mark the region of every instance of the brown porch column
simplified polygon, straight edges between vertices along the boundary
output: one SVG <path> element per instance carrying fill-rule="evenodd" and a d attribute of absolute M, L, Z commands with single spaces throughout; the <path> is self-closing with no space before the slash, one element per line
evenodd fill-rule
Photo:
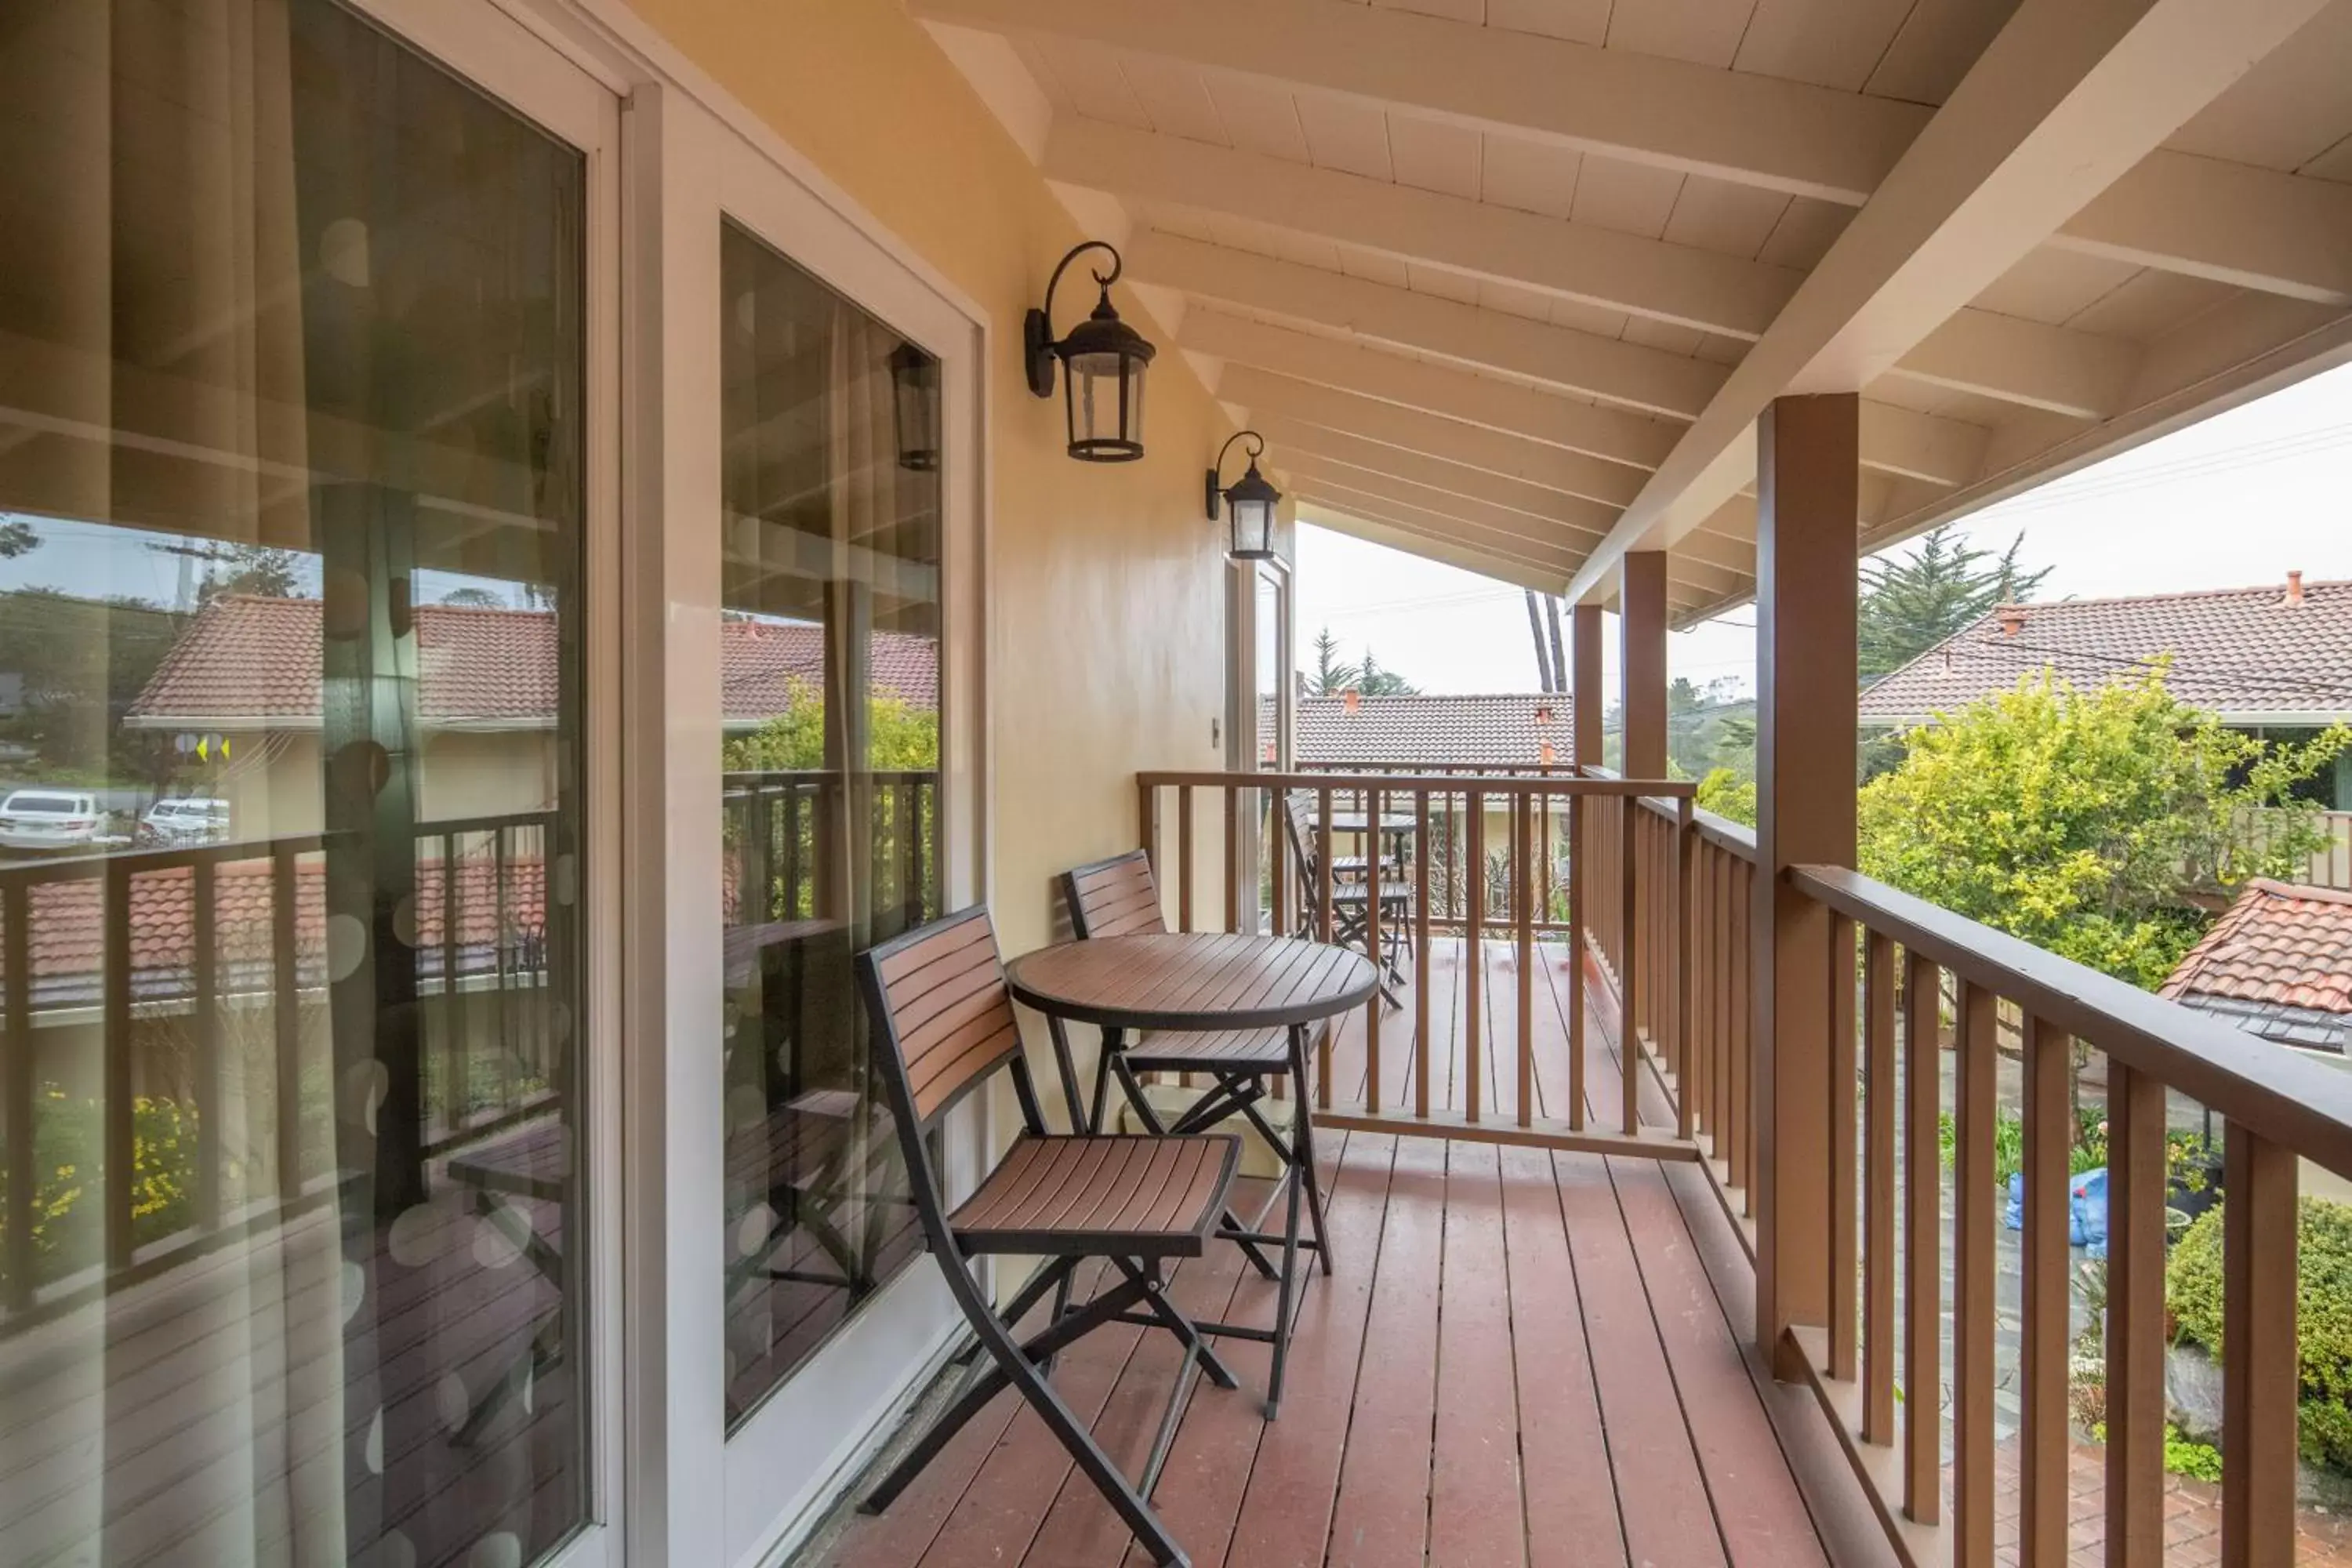
<path fill-rule="evenodd" d="M 1627 552 L 1622 561 L 1620 599 L 1621 654 L 1621 692 L 1623 710 L 1624 776 L 1654 779 L 1665 777 L 1667 749 L 1665 702 L 1666 682 L 1666 556 L 1661 550 Z"/>
<path fill-rule="evenodd" d="M 1605 706 L 1602 665 L 1602 609 L 1597 605 L 1578 604 L 1572 607 L 1571 628 L 1572 761 L 1580 768 L 1600 765 L 1604 761 L 1602 742 Z"/>
<path fill-rule="evenodd" d="M 1784 1381 L 1801 1372 L 1785 1330 L 1829 1322 L 1831 921 L 1827 912 L 1784 884 L 1785 867 L 1809 863 L 1852 866 L 1855 853 L 1857 396 L 1837 394 L 1778 398 L 1758 424 L 1758 872 L 1750 922 L 1755 1100 L 1758 1132 L 1757 1332 L 1759 1345 Z"/>

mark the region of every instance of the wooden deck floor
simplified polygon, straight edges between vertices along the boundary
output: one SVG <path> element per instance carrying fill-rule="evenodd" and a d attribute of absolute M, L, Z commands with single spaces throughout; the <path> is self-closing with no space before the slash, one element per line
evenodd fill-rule
<path fill-rule="evenodd" d="M 1202 1385 L 1188 1408 L 1155 1503 L 1198 1564 L 1237 1568 L 1632 1564 L 1820 1564 L 1827 1556 L 1732 1325 L 1747 1319 L 1753 1275 L 1701 1172 L 1690 1165 L 1354 1132 L 1322 1139 L 1337 1276 L 1313 1284 L 1302 1313 L 1281 1419 L 1263 1422 L 1264 1348 L 1231 1342 L 1238 1392 Z M 1036 1418 L 1007 1394 L 962 1433 L 883 1517 L 845 1517 L 802 1555 L 827 1568 L 1095 1565 L 1144 1560 Z M 1113 1328 L 1067 1352 L 1055 1371 L 1062 1394 L 1131 1473 L 1141 1462 L 1177 1352 L 1168 1336 Z M 1197 1316 L 1265 1321 L 1274 1290 L 1223 1246 L 1176 1273 L 1174 1294 Z M 1433 1080 L 1462 1081 L 1459 942 L 1435 952 L 1432 984 L 1454 1000 L 1433 1009 Z M 1596 1013 L 1588 1034 L 1591 1110 L 1615 1114 L 1614 1019 Z M 1364 1060 L 1359 1018 L 1335 1049 L 1335 1086 L 1342 1096 Z M 1559 1020 L 1568 991 L 1559 952 L 1549 949 L 1537 1008 Z M 1410 1064 L 1412 1000 L 1383 1026 L 1383 1058 Z M 1490 1012 L 1484 1049 L 1509 1060 L 1510 1014 Z M 1496 998 L 1515 995 L 1507 947 L 1485 954 Z M 1558 1106 L 1558 1079 L 1539 1069 L 1537 1089 Z"/>

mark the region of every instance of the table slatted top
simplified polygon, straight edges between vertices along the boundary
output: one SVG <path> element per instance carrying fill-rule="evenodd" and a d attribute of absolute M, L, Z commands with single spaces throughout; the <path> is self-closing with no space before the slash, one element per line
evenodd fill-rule
<path fill-rule="evenodd" d="M 1283 937 L 1202 933 L 1142 933 L 1076 942 L 1028 953 L 1007 966 L 1008 985 L 1015 998 L 1048 1015 L 1104 1026 L 1137 1029 L 1222 1030 L 1301 1025 L 1333 1016 L 1367 1002 L 1378 985 L 1378 972 L 1363 956 L 1349 949 Z"/>

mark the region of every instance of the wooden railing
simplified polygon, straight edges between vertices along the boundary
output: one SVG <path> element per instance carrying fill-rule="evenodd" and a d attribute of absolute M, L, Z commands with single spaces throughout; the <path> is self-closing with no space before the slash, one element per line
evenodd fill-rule
<path fill-rule="evenodd" d="M 1822 1127 L 1776 1130 L 1824 1154 L 1831 1210 L 1826 1256 L 1777 1258 L 1778 1268 L 1826 1271 L 1829 1321 L 1792 1330 L 1804 1365 L 1894 1537 L 1915 1559 L 1990 1563 L 1999 1481 L 1995 1462 L 1996 1159 L 2000 1030 L 2013 1022 L 2021 1046 L 2024 1195 L 2020 1531 L 2026 1562 L 2065 1562 L 2069 1533 L 2070 1156 L 2079 1128 L 2069 1093 L 2076 1043 L 2105 1054 L 2108 1140 L 2104 1522 L 2111 1563 L 2157 1562 L 2165 1531 L 2167 1091 L 2193 1098 L 2224 1123 L 2223 1562 L 2285 1563 L 2294 1557 L 2298 1376 L 2295 1334 L 2298 1159 L 2352 1178 L 2352 1078 L 1841 868 L 1798 867 L 1789 881 L 1830 913 L 1832 1093 Z M 1953 1095 L 1953 1365 L 1943 1368 L 1937 1313 L 1942 1296 L 1941 1056 L 1948 1032 L 1957 1068 Z M 1953 1432 L 1945 1460 L 1937 1400 L 1897 1392 L 1898 1344 L 1907 1391 L 1949 1382 Z"/>
<path fill-rule="evenodd" d="M 1605 909 L 1619 967 L 1632 963 L 1662 997 L 1680 994 L 1683 951 L 1674 901 L 1622 874 L 1640 857 L 1639 814 L 1618 808 L 1642 792 L 1688 805 L 1689 784 L 1539 773 L 1301 771 L 1294 773 L 1161 773 L 1138 775 L 1139 830 L 1181 929 L 1242 930 L 1263 905 L 1275 931 L 1340 934 L 1334 857 L 1312 846 L 1353 843 L 1376 862 L 1369 874 L 1410 887 L 1411 969 L 1395 1002 L 1376 996 L 1365 1010 L 1363 1095 L 1336 1104 L 1328 1035 L 1318 1076 L 1327 1121 L 1400 1131 L 1694 1158 L 1694 1148 L 1675 1128 L 1642 1122 L 1643 1075 L 1678 1052 L 1671 1007 L 1658 1016 L 1664 1046 L 1620 1051 L 1622 1118 L 1608 1131 L 1586 1125 L 1585 966 L 1568 955 L 1563 1117 L 1538 1116 L 1532 997 L 1539 936 L 1557 955 L 1570 931 L 1589 931 Z M 1511 1094 L 1486 1081 L 1482 1051 L 1465 1051 L 1454 1106 L 1432 1105 L 1432 1051 L 1394 1049 L 1400 1030 L 1412 1043 L 1431 1041 L 1430 938 L 1456 933 L 1477 954 L 1497 941 L 1512 944 L 1516 987 Z M 1463 1038 L 1481 1039 L 1489 983 L 1483 962 L 1460 969 Z M 1283 816 L 1289 792 L 1310 798 L 1312 878 L 1301 875 Z M 1372 897 L 1358 944 L 1382 952 L 1397 914 Z M 1247 834 L 1260 844 L 1260 889 L 1244 889 L 1234 852 Z M 1345 816 L 1410 819 L 1411 829 L 1384 836 L 1339 826 Z M 1221 822 L 1227 853 L 1214 867 L 1201 858 L 1204 819 Z M 1612 847 L 1605 873 L 1600 858 L 1571 847 L 1605 839 Z M 1198 904 L 1204 872 L 1222 898 Z"/>
<path fill-rule="evenodd" d="M 730 865 L 728 925 L 803 920 L 842 912 L 841 891 L 853 856 L 861 859 L 873 940 L 883 940 L 937 913 L 938 773 L 930 770 L 895 770 L 845 775 L 829 770 L 728 772 L 722 775 L 722 839 Z M 858 842 L 842 843 L 844 833 L 854 833 Z"/>

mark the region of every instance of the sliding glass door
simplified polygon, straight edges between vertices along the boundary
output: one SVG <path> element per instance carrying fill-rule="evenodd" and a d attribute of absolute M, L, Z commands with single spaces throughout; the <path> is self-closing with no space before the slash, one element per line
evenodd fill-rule
<path fill-rule="evenodd" d="M 540 1560 L 591 1521 L 588 889 L 604 872 L 588 831 L 588 546 L 593 500 L 593 243 L 614 100 L 547 51 L 496 97 L 334 0 L 37 0 L 0 9 L 0 668 L 15 695 L 0 723 L 0 1562 L 509 1563 Z M 490 13 L 510 59 L 529 37 Z"/>

